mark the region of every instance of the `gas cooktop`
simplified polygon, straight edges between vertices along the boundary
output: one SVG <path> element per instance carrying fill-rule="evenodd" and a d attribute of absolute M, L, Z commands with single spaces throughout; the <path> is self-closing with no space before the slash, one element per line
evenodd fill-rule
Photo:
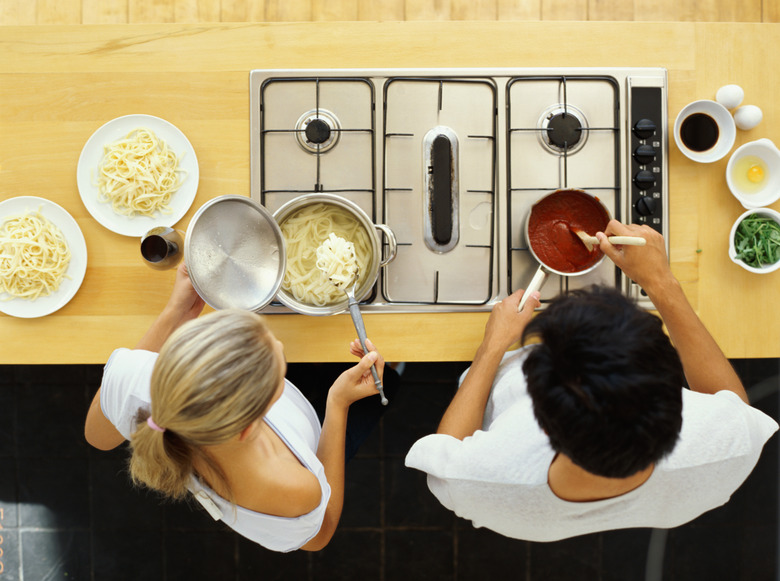
<path fill-rule="evenodd" d="M 527 286 L 538 266 L 525 241 L 524 223 L 532 205 L 548 193 L 563 188 L 581 189 L 599 198 L 613 216 L 622 221 L 649 224 L 668 238 L 667 76 L 665 69 L 645 68 L 483 69 L 254 70 L 250 73 L 251 197 L 273 211 L 289 200 L 308 193 L 325 192 L 340 195 L 358 204 L 374 221 L 391 227 L 398 241 L 397 258 L 383 268 L 374 295 L 360 307 L 367 312 L 484 311 L 516 289 Z M 560 293 L 594 284 L 613 285 L 648 308 L 653 307 L 640 289 L 606 259 L 598 268 L 582 276 L 551 276 L 542 290 L 542 306 Z M 271 305 L 267 310 L 287 311 L 284 307 Z"/>

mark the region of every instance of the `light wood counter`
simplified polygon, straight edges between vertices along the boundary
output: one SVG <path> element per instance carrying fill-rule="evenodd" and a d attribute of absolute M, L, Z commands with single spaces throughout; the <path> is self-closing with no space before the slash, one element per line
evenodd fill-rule
<path fill-rule="evenodd" d="M 765 119 L 754 131 L 739 132 L 736 145 L 765 136 L 780 142 L 780 81 L 776 73 L 780 68 L 780 24 L 532 22 L 359 23 L 68 26 L 0 27 L 0 200 L 21 195 L 37 195 L 61 204 L 76 218 L 87 240 L 89 264 L 84 283 L 74 299 L 60 311 L 41 319 L 17 319 L 0 314 L 0 363 L 101 363 L 116 346 L 133 346 L 166 301 L 174 273 L 152 271 L 139 261 L 138 240 L 111 233 L 92 219 L 80 200 L 75 180 L 78 155 L 89 136 L 107 120 L 130 113 L 147 113 L 171 121 L 187 135 L 198 155 L 201 183 L 194 205 L 178 226 L 184 229 L 200 204 L 221 194 L 249 194 L 249 117 L 248 73 L 253 68 L 657 66 L 669 68 L 669 124 L 688 101 L 713 97 L 719 86 L 734 82 L 745 88 L 746 102 L 762 107 Z M 729 228 L 742 210 L 725 185 L 726 159 L 707 165 L 696 164 L 681 155 L 670 139 L 671 264 L 692 303 L 729 357 L 780 357 L 780 272 L 754 276 L 733 264 L 726 254 Z M 482 335 L 487 313 L 462 314 L 370 314 L 365 317 L 370 336 L 389 359 L 413 361 L 470 360 Z M 291 361 L 348 360 L 347 343 L 355 335 L 348 315 L 324 318 L 274 314 L 270 320 Z"/>

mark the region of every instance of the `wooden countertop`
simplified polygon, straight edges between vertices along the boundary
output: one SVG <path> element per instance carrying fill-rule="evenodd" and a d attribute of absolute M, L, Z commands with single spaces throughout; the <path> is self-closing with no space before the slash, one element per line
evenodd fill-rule
<path fill-rule="evenodd" d="M 188 136 L 200 159 L 200 186 L 194 205 L 178 226 L 185 229 L 196 209 L 210 198 L 224 194 L 249 194 L 249 150 L 248 71 L 257 68 L 659 66 L 669 69 L 669 124 L 686 102 L 713 97 L 719 86 L 734 82 L 745 88 L 745 102 L 761 106 L 765 119 L 755 130 L 739 132 L 735 146 L 764 136 L 780 141 L 780 77 L 774 73 L 780 69 L 780 24 L 537 22 L 426 22 L 360 23 L 68 26 L 0 27 L 0 200 L 21 195 L 38 195 L 60 204 L 74 216 L 86 237 L 89 265 L 82 287 L 70 303 L 52 315 L 38 319 L 21 319 L 0 315 L 0 363 L 102 363 L 116 346 L 133 346 L 166 302 L 174 273 L 151 271 L 139 261 L 138 240 L 111 233 L 92 219 L 79 198 L 75 177 L 78 155 L 89 136 L 106 121 L 129 113 L 146 113 L 170 120 Z M 742 210 L 725 185 L 726 159 L 707 165 L 691 162 L 670 142 L 671 264 L 692 303 L 728 357 L 780 357 L 780 272 L 761 276 L 748 273 L 731 262 L 726 255 L 728 231 Z M 370 314 L 365 317 L 369 334 L 389 360 L 425 361 L 470 360 L 481 338 L 488 313 L 461 314 Z M 322 318 L 274 314 L 269 321 L 291 361 L 349 360 L 346 343 L 355 335 L 348 315 Z"/>

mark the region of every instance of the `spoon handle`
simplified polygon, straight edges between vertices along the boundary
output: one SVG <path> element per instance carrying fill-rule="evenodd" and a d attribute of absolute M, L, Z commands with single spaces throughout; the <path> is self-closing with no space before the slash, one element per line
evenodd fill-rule
<path fill-rule="evenodd" d="M 348 293 L 349 303 L 349 310 L 360 342 L 363 349 L 364 353 L 369 353 L 365 343 L 367 336 L 363 319 L 359 308 L 359 304 L 352 293 Z M 372 363 L 371 370 L 375 385 L 381 397 L 381 401 L 382 405 L 387 405 L 388 401 L 384 394 L 382 382 L 378 375 L 375 365 Z"/>
<path fill-rule="evenodd" d="M 646 245 L 646 239 L 642 237 L 638 236 L 609 236 L 608 238 L 609 242 L 615 245 L 623 245 L 642 246 Z"/>
<path fill-rule="evenodd" d="M 639 236 L 609 236 L 607 240 L 614 245 L 621 245 L 642 246 L 646 245 L 646 239 Z M 583 241 L 595 247 L 599 245 L 599 241 L 597 237 L 584 235 L 585 236 L 580 236 Z"/>

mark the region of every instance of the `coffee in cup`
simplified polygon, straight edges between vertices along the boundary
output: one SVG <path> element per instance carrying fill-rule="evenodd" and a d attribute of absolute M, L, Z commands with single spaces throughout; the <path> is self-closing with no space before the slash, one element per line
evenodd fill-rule
<path fill-rule="evenodd" d="M 736 136 L 736 126 L 733 118 L 727 109 L 715 101 L 701 100 L 689 104 L 680 111 L 675 122 L 674 131 L 675 142 L 682 153 L 692 160 L 705 163 L 710 163 L 723 158 L 732 149 Z"/>

